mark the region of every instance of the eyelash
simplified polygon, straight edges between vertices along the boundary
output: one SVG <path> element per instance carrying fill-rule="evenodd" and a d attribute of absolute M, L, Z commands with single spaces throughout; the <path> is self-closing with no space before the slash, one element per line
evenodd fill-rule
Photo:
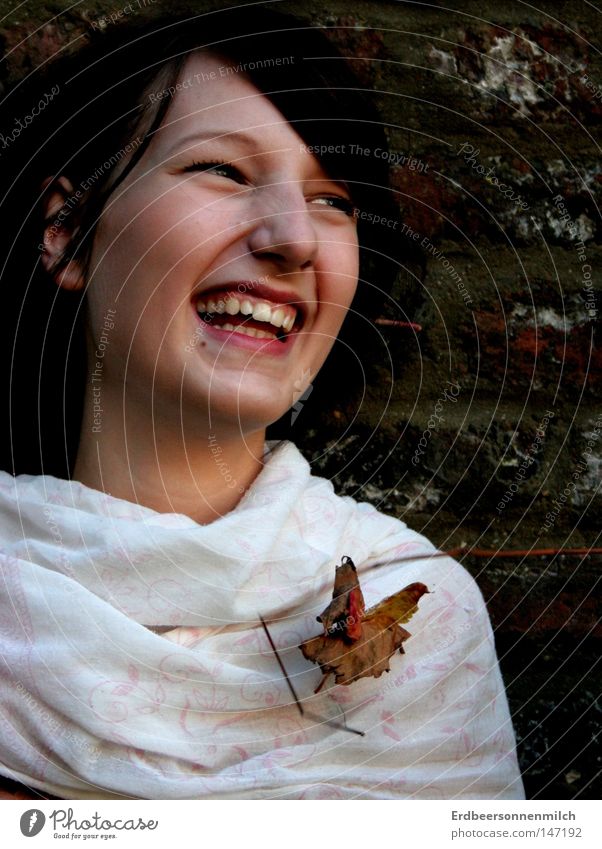
<path fill-rule="evenodd" d="M 183 168 L 184 172 L 191 172 L 195 171 L 204 172 L 212 172 L 216 174 L 220 171 L 224 171 L 227 179 L 231 179 L 240 184 L 246 183 L 246 179 L 239 170 L 235 167 L 226 163 L 211 161 L 202 162 L 196 161 Z M 350 217 L 354 217 L 356 208 L 352 201 L 340 196 L 335 196 L 326 195 L 318 199 L 328 201 L 332 208 L 338 209 Z"/>
<path fill-rule="evenodd" d="M 325 196 L 316 199 L 321 201 L 326 200 L 332 207 L 340 210 L 350 217 L 354 217 L 356 208 L 352 201 L 349 200 L 340 196 Z"/>
<path fill-rule="evenodd" d="M 211 171 L 215 173 L 219 170 L 222 170 L 226 172 L 229 179 L 233 179 L 240 184 L 246 182 L 244 177 L 238 169 L 226 163 L 211 161 L 204 162 L 196 161 L 184 168 L 184 172 L 198 171 L 207 172 Z"/>

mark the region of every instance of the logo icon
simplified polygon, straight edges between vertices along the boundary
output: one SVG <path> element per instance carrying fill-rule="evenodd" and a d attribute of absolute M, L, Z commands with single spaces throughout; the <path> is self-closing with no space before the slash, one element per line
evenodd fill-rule
<path fill-rule="evenodd" d="M 20 820 L 20 827 L 21 831 L 24 836 L 33 837 L 40 833 L 44 826 L 46 817 L 40 809 L 30 809 L 23 813 Z"/>
<path fill-rule="evenodd" d="M 304 370 L 300 379 L 297 379 L 294 384 L 294 390 L 295 390 L 293 398 L 297 397 L 292 408 L 291 419 L 291 426 L 294 424 L 303 407 L 313 390 L 313 385 L 310 384 L 302 391 L 304 384 L 311 376 L 309 370 Z"/>

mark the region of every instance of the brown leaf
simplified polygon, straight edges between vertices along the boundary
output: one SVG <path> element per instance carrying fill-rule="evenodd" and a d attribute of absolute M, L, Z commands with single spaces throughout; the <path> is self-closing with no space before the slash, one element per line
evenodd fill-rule
<path fill-rule="evenodd" d="M 364 612 L 363 598 L 355 567 L 350 558 L 343 558 L 341 565 L 336 570 L 333 600 L 318 619 L 324 625 L 325 633 L 301 643 L 300 649 L 306 658 L 319 665 L 324 675 L 335 674 L 335 683 L 348 685 L 362 677 L 370 676 L 378 677 L 385 671 L 389 671 L 390 658 L 398 650 L 404 654 L 402 643 L 412 635 L 399 624 L 409 621 L 417 609 L 418 602 L 422 595 L 429 592 L 427 587 L 420 582 L 413 583 Z"/>
<path fill-rule="evenodd" d="M 361 623 L 365 610 L 364 598 L 358 581 L 356 568 L 350 557 L 342 557 L 341 565 L 336 568 L 332 601 L 316 619 L 324 625 L 325 633 L 334 636 L 338 636 L 351 641 L 358 639 L 361 635 Z"/>
<path fill-rule="evenodd" d="M 428 588 L 422 583 L 418 582 L 414 582 L 393 595 L 386 598 L 373 607 L 368 610 L 365 615 L 365 620 L 377 616 L 383 616 L 398 624 L 408 622 L 416 612 L 418 608 L 418 602 L 422 595 L 429 592 Z"/>

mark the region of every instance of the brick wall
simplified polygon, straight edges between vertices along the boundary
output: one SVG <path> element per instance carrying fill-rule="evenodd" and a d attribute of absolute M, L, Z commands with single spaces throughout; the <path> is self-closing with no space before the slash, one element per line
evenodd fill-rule
<path fill-rule="evenodd" d="M 587 2 L 499 3 L 469 0 L 457 11 L 408 3 L 331 1 L 326 12 L 322 2 L 284 2 L 280 6 L 324 27 L 350 56 L 364 85 L 376 89 L 392 147 L 391 174 L 403 219 L 403 234 L 420 250 L 400 275 L 385 317 L 418 323 L 421 330 L 380 326 L 391 360 L 367 364 L 373 376 L 353 429 L 341 436 L 353 410 L 343 409 L 318 432 L 305 432 L 301 414 L 296 423 L 299 443 L 317 458 L 316 471 L 332 477 L 340 491 L 372 502 L 426 534 L 443 548 L 464 544 L 521 549 L 595 545 L 599 532 L 602 419 L 598 403 L 602 361 L 599 326 L 602 170 L 598 140 L 602 109 L 601 18 Z M 529 795 L 539 798 L 597 797 L 600 762 L 592 742 L 597 732 L 594 667 L 599 657 L 601 634 L 595 593 L 600 557 L 518 558 L 464 561 L 482 588 L 489 605 L 520 744 L 520 756 Z M 63 46 L 108 23 L 99 19 L 124 9 L 119 2 L 69 4 L 30 2 L 4 19 L 1 29 L 7 52 L 3 81 L 6 86 L 41 64 Z M 148 17 L 162 3 L 143 0 L 128 13 Z M 228 4 L 188 3 L 196 11 Z M 331 450 L 323 455 L 325 435 Z"/>

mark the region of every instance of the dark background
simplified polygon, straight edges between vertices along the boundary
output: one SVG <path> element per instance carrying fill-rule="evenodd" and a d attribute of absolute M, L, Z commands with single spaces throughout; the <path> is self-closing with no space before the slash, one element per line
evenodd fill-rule
<path fill-rule="evenodd" d="M 602 361 L 599 326 L 602 174 L 599 139 L 602 110 L 602 18 L 588 2 L 539 2 L 538 8 L 518 2 L 334 2 L 277 2 L 273 5 L 323 27 L 353 62 L 364 85 L 375 89 L 397 163 L 390 168 L 402 219 L 424 251 L 402 271 L 383 317 L 418 323 L 421 329 L 379 326 L 389 354 L 366 364 L 368 379 L 361 405 L 342 405 L 317 428 L 305 423 L 302 407 L 291 436 L 314 462 L 315 472 L 332 478 L 338 491 L 372 503 L 430 537 L 442 550 L 464 545 L 490 549 L 556 549 L 599 547 L 602 424 L 599 387 Z M 520 762 L 529 799 L 599 798 L 600 792 L 600 687 L 599 554 L 461 558 L 479 583 L 488 604 L 518 739 Z M 0 73 L 3 98 L 14 83 L 66 47 L 75 48 L 104 25 L 100 19 L 127 7 L 123 2 L 0 2 L 0 35 L 5 54 Z M 166 7 L 158 0 L 132 1 L 129 14 L 145 18 Z M 170 2 L 167 8 L 200 12 L 232 4 Z M 585 291 L 584 263 L 591 264 L 593 295 Z M 13 118 L 8 111 L 0 124 L 0 134 L 10 133 Z M 574 225 L 572 230 L 560 220 L 565 209 Z M 513 190 L 504 197 L 494 178 Z M 564 210 L 552 200 L 561 194 Z"/>

